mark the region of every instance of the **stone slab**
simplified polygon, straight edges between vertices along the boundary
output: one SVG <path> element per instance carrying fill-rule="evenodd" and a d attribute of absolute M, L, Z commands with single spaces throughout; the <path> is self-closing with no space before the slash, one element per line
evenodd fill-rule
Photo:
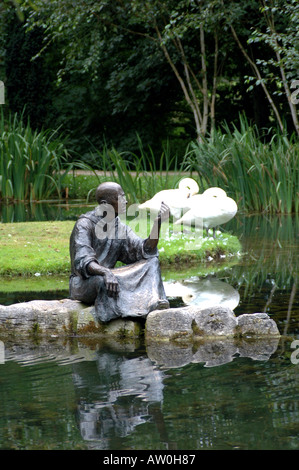
<path fill-rule="evenodd" d="M 278 328 L 275 322 L 266 313 L 245 314 L 237 317 L 232 310 L 227 307 L 222 307 L 217 306 L 202 309 L 198 306 L 191 306 L 152 312 L 148 315 L 146 323 L 146 336 L 147 340 L 156 341 L 174 341 L 199 340 L 203 338 L 244 337 L 279 337 L 280 335 Z"/>
<path fill-rule="evenodd" d="M 37 300 L 5 306 L 0 305 L 0 335 L 16 335 L 60 336 L 90 336 L 94 335 L 127 338 L 134 338 L 141 335 L 142 325 L 134 321 L 127 319 L 120 319 L 112 321 L 106 324 L 100 323 L 93 317 L 93 307 L 89 307 L 78 301 L 67 299 L 61 300 Z"/>
<path fill-rule="evenodd" d="M 94 308 L 86 306 L 80 302 L 68 299 L 50 301 L 42 300 L 37 300 L 5 306 L 0 305 L 0 335 L 14 335 L 65 336 L 115 336 L 125 338 L 136 338 L 145 334 L 146 341 L 197 341 L 203 338 L 247 337 L 279 337 L 280 333 L 275 322 L 266 313 L 244 314 L 237 317 L 230 308 L 217 305 L 212 307 L 202 309 L 197 305 L 153 311 L 147 316 L 144 334 L 144 322 L 127 318 L 114 320 L 108 323 L 101 323 L 96 320 L 93 314 Z"/>

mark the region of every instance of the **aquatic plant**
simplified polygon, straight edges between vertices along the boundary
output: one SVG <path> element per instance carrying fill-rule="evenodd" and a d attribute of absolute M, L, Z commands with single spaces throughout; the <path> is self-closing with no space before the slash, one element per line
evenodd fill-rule
<path fill-rule="evenodd" d="M 93 157 L 96 162 L 101 162 L 101 166 L 102 176 L 97 176 L 97 184 L 108 179 L 119 183 L 126 193 L 129 203 L 133 203 L 142 202 L 150 198 L 159 191 L 163 189 L 167 189 L 176 187 L 183 176 L 188 176 L 190 172 L 183 172 L 179 159 L 177 155 L 171 155 L 170 147 L 168 141 L 163 147 L 159 159 L 154 154 L 152 149 L 149 145 L 146 149 L 141 140 L 137 135 L 139 147 L 138 154 L 128 151 L 124 152 L 120 152 L 113 148 L 110 149 L 106 144 L 102 149 L 93 148 Z M 97 172 L 93 170 L 93 166 L 83 163 L 81 168 L 89 171 L 96 176 Z M 96 187 L 89 190 L 89 196 L 95 191 Z"/>
<path fill-rule="evenodd" d="M 63 166 L 67 161 L 67 151 L 63 141 L 56 131 L 37 131 L 32 129 L 29 122 L 24 123 L 21 114 L 20 118 L 17 113 L 9 115 L 6 120 L 1 109 L 0 118 L 0 199 L 17 201 L 36 200 L 47 199 L 53 194 L 60 195 L 62 188 L 62 182 L 65 175 L 69 168 L 62 171 Z"/>
<path fill-rule="evenodd" d="M 191 143 L 185 157 L 183 167 L 189 171 L 197 171 L 203 186 L 206 182 L 210 186 L 218 186 L 222 188 L 237 201 L 239 209 L 252 212 L 290 213 L 294 212 L 298 213 L 299 205 L 298 191 L 299 183 L 299 141 L 288 137 L 280 132 L 269 128 L 262 136 L 256 125 L 250 125 L 245 117 L 240 116 L 240 126 L 225 124 L 222 129 L 216 129 L 200 144 L 196 142 Z"/>

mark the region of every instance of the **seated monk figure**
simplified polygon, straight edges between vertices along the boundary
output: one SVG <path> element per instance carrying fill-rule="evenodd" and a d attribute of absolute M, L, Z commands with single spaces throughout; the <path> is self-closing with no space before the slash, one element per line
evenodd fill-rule
<path fill-rule="evenodd" d="M 155 219 L 149 237 L 145 239 L 139 237 L 126 225 L 122 223 L 118 215 L 126 212 L 126 199 L 124 191 L 119 184 L 112 182 L 106 182 L 99 185 L 96 191 L 96 198 L 98 205 L 95 209 L 80 216 L 75 225 L 71 234 L 70 241 L 71 274 L 70 279 L 70 298 L 91 305 L 95 305 L 95 317 L 102 322 L 107 322 L 116 318 L 125 317 L 146 317 L 150 311 L 169 307 L 161 277 L 160 266 L 157 247 L 159 239 L 161 223 L 169 218 L 169 207 L 162 202 L 159 214 Z M 115 268 L 117 261 L 123 262 L 122 266 Z"/>

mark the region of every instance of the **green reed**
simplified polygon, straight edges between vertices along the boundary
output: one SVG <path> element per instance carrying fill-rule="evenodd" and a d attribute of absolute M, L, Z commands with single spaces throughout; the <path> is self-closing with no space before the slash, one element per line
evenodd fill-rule
<path fill-rule="evenodd" d="M 94 157 L 101 162 L 101 168 L 104 173 L 104 179 L 111 179 L 119 183 L 125 191 L 130 203 L 142 202 L 150 198 L 159 191 L 176 187 L 181 178 L 186 175 L 183 172 L 177 156 L 172 156 L 167 142 L 157 160 L 151 147 L 145 148 L 138 137 L 139 149 L 138 153 L 127 152 L 118 152 L 115 148 L 109 149 L 106 145 L 102 150 L 94 149 Z"/>
<path fill-rule="evenodd" d="M 195 143 L 190 144 L 189 150 L 186 154 L 184 162 L 184 169 L 197 171 L 200 178 L 210 186 L 219 186 L 226 190 L 228 194 L 236 200 L 240 209 L 251 212 L 290 213 L 298 213 L 299 206 L 298 202 L 299 174 L 299 141 L 285 136 L 280 133 L 276 133 L 271 129 L 262 135 L 255 125 L 251 126 L 245 118 L 240 117 L 240 127 L 225 125 L 222 130 L 215 130 L 201 144 Z"/>
<path fill-rule="evenodd" d="M 63 142 L 57 135 L 56 131 L 39 131 L 32 130 L 29 123 L 24 123 L 21 115 L 20 119 L 17 114 L 11 115 L 6 120 L 2 111 L 0 117 L 0 199 L 19 201 L 48 199 L 53 194 L 60 195 L 62 186 L 62 181 L 65 174 L 62 171 L 62 164 L 67 161 L 67 153 Z"/>

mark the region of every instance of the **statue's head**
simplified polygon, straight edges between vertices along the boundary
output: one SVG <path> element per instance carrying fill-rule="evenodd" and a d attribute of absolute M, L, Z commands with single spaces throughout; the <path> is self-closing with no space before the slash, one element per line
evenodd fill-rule
<path fill-rule="evenodd" d="M 109 206 L 112 207 L 116 215 L 118 214 L 125 213 L 126 211 L 127 200 L 126 199 L 125 194 L 122 188 L 118 183 L 112 182 L 104 182 L 97 187 L 95 196 L 98 203 L 103 209 L 105 211 L 109 210 Z"/>

